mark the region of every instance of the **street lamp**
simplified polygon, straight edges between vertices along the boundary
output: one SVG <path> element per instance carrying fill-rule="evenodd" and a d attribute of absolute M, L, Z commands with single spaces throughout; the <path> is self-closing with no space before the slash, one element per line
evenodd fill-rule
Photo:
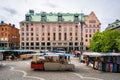
<path fill-rule="evenodd" d="M 82 12 L 80 15 L 80 21 L 79 19 L 80 23 L 79 21 L 80 29 L 80 37 L 81 35 L 80 40 L 80 51 L 82 56 L 83 52 L 83 30 L 84 18 L 84 14 Z"/>

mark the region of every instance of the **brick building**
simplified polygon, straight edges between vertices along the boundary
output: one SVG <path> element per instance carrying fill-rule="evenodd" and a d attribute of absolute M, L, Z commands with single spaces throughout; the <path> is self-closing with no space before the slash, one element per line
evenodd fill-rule
<path fill-rule="evenodd" d="M 16 28 L 14 24 L 13 25 L 4 23 L 5 22 L 1 21 L 0 26 L 0 49 L 8 50 L 9 49 L 18 49 L 19 47 L 20 40 L 19 29 Z"/>
<path fill-rule="evenodd" d="M 35 14 L 33 10 L 29 10 L 29 13 L 25 14 L 25 20 L 20 22 L 20 48 L 23 49 L 43 50 L 44 49 L 48 50 L 52 50 L 60 48 L 62 48 L 68 51 L 75 50 L 80 50 L 81 32 L 82 31 L 82 35 L 83 49 L 86 50 L 86 47 L 90 45 L 89 44 L 91 38 L 95 32 L 100 31 L 100 22 L 94 13 L 95 12 L 91 12 L 89 15 L 85 15 L 82 13 L 49 13 L 43 12 L 37 13 Z M 79 25 L 79 23 L 81 19 L 84 21 L 82 30 L 81 29 L 81 25 Z"/>

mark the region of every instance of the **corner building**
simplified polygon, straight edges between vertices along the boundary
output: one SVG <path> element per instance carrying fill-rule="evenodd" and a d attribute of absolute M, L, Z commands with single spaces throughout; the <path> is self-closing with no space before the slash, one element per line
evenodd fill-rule
<path fill-rule="evenodd" d="M 0 50 L 4 50 L 15 49 L 19 49 L 20 45 L 19 47 L 20 42 L 20 38 L 19 29 L 15 27 L 14 23 L 12 26 L 9 22 L 9 24 L 4 23 L 4 21 L 1 21 L 0 26 Z"/>
<path fill-rule="evenodd" d="M 80 50 L 81 32 L 82 31 L 82 35 L 83 49 L 86 50 L 89 45 L 91 37 L 92 37 L 95 32 L 100 31 L 100 23 L 98 19 L 94 13 L 95 12 L 91 12 L 89 15 L 85 15 L 82 13 L 48 13 L 44 12 L 36 13 L 35 15 L 34 10 L 28 10 L 30 11 L 26 14 L 25 15 L 25 20 L 20 22 L 20 48 L 23 49 L 41 50 L 53 50 L 61 48 L 68 51 L 75 50 Z M 79 25 L 81 19 L 84 21 L 82 30 L 81 29 L 81 25 Z"/>

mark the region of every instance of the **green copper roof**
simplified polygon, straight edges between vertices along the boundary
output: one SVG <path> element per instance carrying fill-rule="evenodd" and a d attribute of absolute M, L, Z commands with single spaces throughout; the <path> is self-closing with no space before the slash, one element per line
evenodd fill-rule
<path fill-rule="evenodd" d="M 120 27 L 120 21 L 118 20 L 116 20 L 116 21 L 108 25 L 109 26 L 105 29 L 108 30 L 115 29 L 119 27 Z"/>
<path fill-rule="evenodd" d="M 41 22 L 42 20 L 41 21 L 42 15 L 44 17 L 45 16 L 46 17 L 45 22 L 58 22 L 58 16 L 61 16 L 62 18 L 62 22 L 74 22 L 75 20 L 75 16 L 78 16 L 78 21 L 82 19 L 82 21 L 84 21 L 86 17 L 87 16 L 82 13 L 81 14 L 79 13 L 74 13 L 76 14 L 70 13 L 49 13 L 43 12 L 34 14 L 34 11 L 32 10 L 30 10 L 29 13 L 26 14 L 25 16 L 25 20 L 22 22 L 27 22 L 25 21 L 32 22 Z M 30 18 L 28 19 L 26 19 L 26 15 Z M 82 16 L 82 17 L 81 18 L 81 16 Z"/>

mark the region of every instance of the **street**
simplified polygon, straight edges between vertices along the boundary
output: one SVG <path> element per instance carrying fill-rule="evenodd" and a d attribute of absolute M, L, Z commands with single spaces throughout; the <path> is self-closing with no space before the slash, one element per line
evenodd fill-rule
<path fill-rule="evenodd" d="M 0 64 L 0 80 L 120 80 L 119 76 L 120 74 L 120 73 L 117 73 L 103 72 L 92 69 L 90 66 L 86 66 L 85 64 L 79 62 L 78 58 L 72 57 L 70 63 L 73 63 L 75 66 L 75 70 L 73 71 L 43 71 L 33 70 L 30 68 L 30 64 L 31 60 L 15 61 L 3 61 L 1 66 Z"/>

